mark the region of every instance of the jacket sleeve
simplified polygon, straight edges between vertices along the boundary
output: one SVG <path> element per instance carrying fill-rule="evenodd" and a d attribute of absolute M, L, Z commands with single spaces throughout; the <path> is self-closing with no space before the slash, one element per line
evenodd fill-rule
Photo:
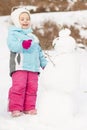
<path fill-rule="evenodd" d="M 41 68 L 43 68 L 47 65 L 47 61 L 42 50 L 40 46 L 39 47 L 39 52 L 40 64 Z"/>
<path fill-rule="evenodd" d="M 8 34 L 7 41 L 8 49 L 9 47 L 10 51 L 15 52 L 20 52 L 18 53 L 23 52 L 22 43 L 22 41 L 19 41 L 15 35 L 15 34 L 9 31 Z"/>

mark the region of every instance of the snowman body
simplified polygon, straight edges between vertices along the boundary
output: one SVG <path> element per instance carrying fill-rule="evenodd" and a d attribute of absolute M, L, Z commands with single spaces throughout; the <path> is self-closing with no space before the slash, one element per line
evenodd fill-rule
<path fill-rule="evenodd" d="M 57 125 L 61 125 L 62 128 L 62 124 L 60 123 L 65 123 L 63 124 L 68 125 L 71 120 L 72 122 L 74 110 L 75 112 L 76 110 L 74 109 L 77 109 L 74 102 L 75 98 L 77 89 L 78 91 L 79 81 L 79 66 L 78 55 L 75 50 L 76 44 L 75 45 L 75 41 L 71 36 L 70 38 L 69 33 L 66 37 L 66 30 L 61 30 L 64 31 L 62 35 L 60 31 L 60 36 L 59 38 L 55 40 L 55 54 L 52 58 L 54 65 L 50 62 L 49 61 L 43 72 L 40 76 L 40 85 L 44 87 L 44 90 L 41 96 L 39 106 L 39 116 L 41 121 L 47 124 Z M 54 45 L 54 42 L 53 43 Z"/>

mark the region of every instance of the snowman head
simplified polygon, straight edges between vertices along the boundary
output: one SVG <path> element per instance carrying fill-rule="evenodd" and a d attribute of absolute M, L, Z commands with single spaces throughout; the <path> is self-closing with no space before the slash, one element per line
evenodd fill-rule
<path fill-rule="evenodd" d="M 74 38 L 70 36 L 71 32 L 69 29 L 65 28 L 66 29 L 62 29 L 59 33 L 59 37 L 55 39 L 54 39 L 53 43 L 54 47 L 54 49 L 60 53 L 66 52 L 66 53 L 74 51 L 76 47 L 76 43 Z"/>
<path fill-rule="evenodd" d="M 66 37 L 70 35 L 71 33 L 71 31 L 69 29 L 65 28 L 66 29 L 62 29 L 59 33 L 59 37 Z"/>

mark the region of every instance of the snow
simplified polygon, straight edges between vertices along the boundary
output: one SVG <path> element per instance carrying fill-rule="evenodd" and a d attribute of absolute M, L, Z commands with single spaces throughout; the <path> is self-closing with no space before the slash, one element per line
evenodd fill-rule
<path fill-rule="evenodd" d="M 83 49 L 79 47 L 74 51 L 73 52 L 69 52 L 65 54 L 58 53 L 56 47 L 55 50 L 53 50 L 44 52 L 47 53 L 48 64 L 45 69 L 41 71 L 41 74 L 39 78 L 39 84 L 38 97 L 37 102 L 38 114 L 34 116 L 29 115 L 25 115 L 25 114 L 20 117 L 14 118 L 11 117 L 10 112 L 9 114 L 7 110 L 8 100 L 8 92 L 11 85 L 11 79 L 9 75 L 9 52 L 6 41 L 8 30 L 7 30 L 9 25 L 8 22 L 9 16 L 1 16 L 0 19 L 0 31 L 1 29 L 0 38 L 0 53 L 1 51 L 0 60 L 1 61 L 0 68 L 0 100 L 1 104 L 0 109 L 0 130 L 29 130 L 27 129 L 34 130 L 59 130 L 57 129 L 63 130 L 67 129 L 68 130 L 83 130 L 81 129 L 87 130 L 87 98 L 87 78 L 86 80 L 87 74 L 87 49 Z M 55 21 L 56 21 L 56 23 L 63 25 L 61 24 L 73 25 L 77 27 L 75 23 L 77 22 L 79 26 L 80 32 L 82 28 L 82 26 L 87 26 L 87 16 L 86 18 L 87 11 L 79 11 L 75 12 L 69 12 L 51 13 L 33 14 L 31 18 L 33 26 L 42 26 L 44 21 L 50 20 Z M 66 43 L 65 42 L 62 38 L 62 42 Z"/>

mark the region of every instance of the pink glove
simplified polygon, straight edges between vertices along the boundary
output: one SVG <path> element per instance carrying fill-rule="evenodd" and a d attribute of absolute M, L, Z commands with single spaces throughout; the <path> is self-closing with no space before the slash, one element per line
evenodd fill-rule
<path fill-rule="evenodd" d="M 25 50 L 26 49 L 30 48 L 32 41 L 33 40 L 25 40 L 22 42 L 22 46 Z"/>

